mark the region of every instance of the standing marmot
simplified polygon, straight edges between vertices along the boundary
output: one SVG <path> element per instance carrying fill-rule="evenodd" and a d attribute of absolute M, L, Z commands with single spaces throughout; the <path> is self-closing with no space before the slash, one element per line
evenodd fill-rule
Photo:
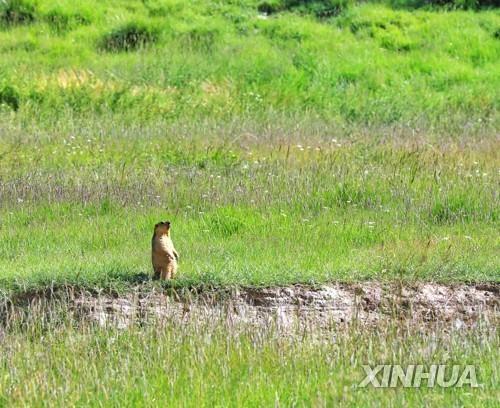
<path fill-rule="evenodd" d="M 160 222 L 155 225 L 154 232 L 152 239 L 152 261 L 154 272 L 154 278 L 163 280 L 167 279 L 171 279 L 175 276 L 177 269 L 178 254 L 173 245 L 170 235 L 170 221 Z"/>

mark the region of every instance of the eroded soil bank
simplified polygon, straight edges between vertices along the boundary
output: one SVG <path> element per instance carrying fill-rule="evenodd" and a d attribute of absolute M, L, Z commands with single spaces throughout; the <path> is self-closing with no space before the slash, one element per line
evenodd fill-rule
<path fill-rule="evenodd" d="M 124 328 L 135 323 L 158 322 L 162 320 L 185 322 L 191 319 L 199 320 L 228 321 L 232 324 L 249 324 L 259 326 L 274 325 L 282 329 L 302 327 L 323 330 L 341 324 L 354 324 L 373 326 L 384 322 L 397 320 L 410 325 L 425 327 L 438 325 L 454 329 L 473 328 L 479 325 L 497 326 L 499 319 L 500 283 L 480 284 L 460 284 L 450 285 L 431 283 L 419 283 L 404 285 L 393 283 L 364 282 L 355 284 L 335 283 L 312 287 L 304 285 L 264 288 L 235 288 L 207 290 L 201 292 L 186 290 L 179 292 L 148 286 L 137 286 L 125 295 L 98 294 L 78 289 L 59 289 L 51 292 L 50 296 L 37 294 L 25 297 L 22 302 L 9 302 L 0 309 L 3 324 L 36 311 L 48 314 L 52 316 L 62 312 L 73 319 L 88 321 L 104 326 L 112 325 Z"/>

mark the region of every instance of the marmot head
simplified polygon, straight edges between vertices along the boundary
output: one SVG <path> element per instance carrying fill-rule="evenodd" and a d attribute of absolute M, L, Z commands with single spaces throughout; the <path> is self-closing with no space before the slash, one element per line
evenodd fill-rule
<path fill-rule="evenodd" d="M 156 224 L 154 230 L 155 235 L 169 235 L 170 231 L 170 225 L 171 225 L 170 221 L 163 221 Z"/>

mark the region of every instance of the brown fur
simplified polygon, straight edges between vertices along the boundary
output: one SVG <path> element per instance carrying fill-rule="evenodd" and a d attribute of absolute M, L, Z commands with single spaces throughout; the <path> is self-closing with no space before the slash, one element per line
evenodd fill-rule
<path fill-rule="evenodd" d="M 163 280 L 172 279 L 175 277 L 177 270 L 179 256 L 173 245 L 170 235 L 170 224 L 169 220 L 164 222 L 161 222 L 155 225 L 154 234 L 152 240 L 152 261 L 154 272 L 154 278 Z"/>

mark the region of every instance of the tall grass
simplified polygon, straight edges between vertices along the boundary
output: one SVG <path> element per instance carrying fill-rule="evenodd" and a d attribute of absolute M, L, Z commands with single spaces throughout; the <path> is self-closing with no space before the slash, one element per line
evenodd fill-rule
<path fill-rule="evenodd" d="M 329 127 L 276 128 L 256 137 L 241 129 L 237 133 L 227 124 L 210 131 L 194 122 L 193 127 L 173 128 L 169 125 L 126 129 L 112 122 L 54 129 L 47 134 L 10 128 L 1 145 L 0 174 L 1 215 L 0 242 L 0 263 L 3 287 L 17 290 L 55 281 L 102 286 L 127 284 L 150 273 L 150 229 L 159 220 L 172 220 L 174 241 L 181 254 L 180 286 L 196 283 L 264 285 L 335 280 L 386 279 L 455 281 L 460 280 L 497 280 L 498 263 L 495 256 L 498 248 L 497 141 L 490 139 L 434 141 L 423 136 L 411 139 L 358 134 L 334 139 Z"/>
<path fill-rule="evenodd" d="M 102 328 L 90 323 L 75 324 L 74 320 L 66 318 L 54 319 L 58 312 L 64 317 L 66 305 L 54 305 L 49 309 L 51 318 L 34 307 L 29 322 L 12 321 L 0 339 L 0 402 L 9 406 L 67 405 L 144 406 L 197 406 L 312 405 L 316 406 L 405 405 L 419 406 L 468 405 L 495 406 L 498 383 L 498 337 L 491 329 L 479 327 L 472 331 L 448 331 L 438 326 L 431 330 L 423 330 L 392 321 L 370 329 L 357 326 L 333 326 L 318 337 L 314 331 L 296 329 L 285 335 L 272 320 L 267 327 L 257 330 L 250 324 L 233 322 L 225 316 L 209 319 L 192 317 L 181 321 L 168 317 L 145 325 L 139 324 L 120 330 L 112 327 Z M 378 364 L 423 364 L 474 365 L 481 388 L 440 388 L 401 388 L 392 389 L 356 388 L 364 376 L 363 364 L 374 366 Z"/>

